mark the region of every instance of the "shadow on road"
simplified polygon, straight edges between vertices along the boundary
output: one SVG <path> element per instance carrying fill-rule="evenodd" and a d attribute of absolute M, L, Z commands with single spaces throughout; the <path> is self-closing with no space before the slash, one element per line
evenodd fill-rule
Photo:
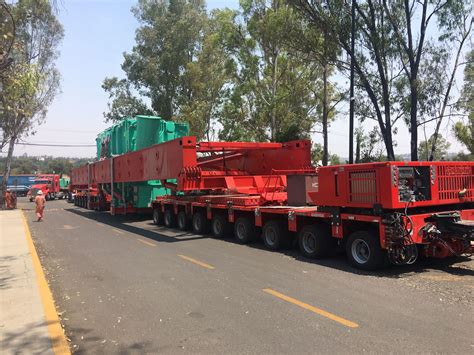
<path fill-rule="evenodd" d="M 51 350 L 51 345 L 59 341 L 59 338 L 50 338 L 49 333 L 43 330 L 45 326 L 58 323 L 57 321 L 51 322 L 44 322 L 30 323 L 13 331 L 7 330 L 3 332 L 1 349 L 4 354 L 36 354 L 49 353 Z"/>
<path fill-rule="evenodd" d="M 421 258 L 414 265 L 398 266 L 389 266 L 384 269 L 372 272 L 357 269 L 351 266 L 341 250 L 331 257 L 319 259 L 309 259 L 302 256 L 294 244 L 291 248 L 279 251 L 289 257 L 299 261 L 322 266 L 354 274 L 390 278 L 402 278 L 413 274 L 427 272 L 438 271 L 457 276 L 474 276 L 474 269 L 456 266 L 456 264 L 469 261 L 470 257 L 453 257 L 445 259 L 425 259 Z M 132 233 L 151 239 L 157 242 L 173 243 L 185 241 L 210 238 L 210 236 L 198 236 L 194 234 L 185 232 L 172 237 L 164 235 L 154 231 L 127 225 L 125 223 L 141 221 L 150 221 L 151 216 L 147 215 L 135 215 L 137 214 L 111 216 L 108 212 L 85 211 L 75 208 L 67 208 L 64 210 L 98 222 Z M 264 251 L 269 252 L 259 240 L 243 246 Z M 226 242 L 232 243 L 240 245 L 231 238 L 225 238 Z M 148 225 L 157 228 L 165 228 L 156 226 L 150 222 Z"/>
<path fill-rule="evenodd" d="M 125 223 L 149 220 L 151 216 L 137 215 L 122 215 L 112 216 L 107 212 L 85 211 L 73 208 L 66 208 L 65 211 L 72 213 L 121 230 L 139 235 L 143 237 L 148 238 L 157 242 L 173 243 L 208 238 L 208 236 L 199 236 L 185 232 L 174 237 L 167 236 L 154 231 L 136 227 L 125 224 Z"/>

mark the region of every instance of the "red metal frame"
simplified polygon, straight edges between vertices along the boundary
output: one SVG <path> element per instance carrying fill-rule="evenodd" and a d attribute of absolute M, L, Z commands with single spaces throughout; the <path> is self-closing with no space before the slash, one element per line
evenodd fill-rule
<path fill-rule="evenodd" d="M 84 188 L 94 185 L 112 183 L 111 169 L 113 169 L 113 183 L 161 180 L 163 184 L 173 190 L 182 192 L 203 191 L 260 195 L 264 203 L 272 201 L 283 204 L 286 199 L 286 174 L 277 174 L 278 169 L 291 169 L 295 171 L 315 172 L 311 164 L 311 143 L 307 140 L 294 141 L 286 143 L 219 142 L 202 142 L 197 145 L 195 137 L 190 136 L 177 139 L 112 158 L 106 159 L 73 169 L 71 176 L 71 188 Z M 176 184 L 166 181 L 176 179 Z M 110 160 L 113 159 L 113 168 Z"/>
<path fill-rule="evenodd" d="M 431 199 L 424 201 L 414 201 L 408 203 L 408 208 L 422 207 L 474 202 L 474 162 L 386 162 L 384 163 L 375 163 L 322 167 L 318 169 L 319 191 L 308 193 L 315 205 L 322 206 L 354 207 L 371 209 L 377 204 L 383 209 L 402 209 L 407 207 L 407 202 L 399 201 L 398 184 L 397 167 L 429 167 L 431 176 L 430 183 Z M 357 175 L 358 183 L 364 193 L 360 193 L 355 198 L 351 189 L 351 178 Z M 462 195 L 458 192 L 465 190 Z"/>

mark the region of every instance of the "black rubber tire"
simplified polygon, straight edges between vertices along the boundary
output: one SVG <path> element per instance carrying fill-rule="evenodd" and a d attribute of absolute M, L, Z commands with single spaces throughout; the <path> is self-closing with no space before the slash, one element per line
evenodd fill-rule
<path fill-rule="evenodd" d="M 168 228 L 174 228 L 176 225 L 176 215 L 175 215 L 173 210 L 170 209 L 166 209 L 168 210 L 165 210 L 163 218 L 164 218 L 164 225 Z"/>
<path fill-rule="evenodd" d="M 255 225 L 251 219 L 246 217 L 240 217 L 235 221 L 234 226 L 234 236 L 236 241 L 240 244 L 246 244 L 254 240 L 256 236 L 256 230 Z"/>
<path fill-rule="evenodd" d="M 336 240 L 332 237 L 330 233 L 330 229 L 324 226 L 318 225 L 305 225 L 301 230 L 298 235 L 298 244 L 300 251 L 302 255 L 308 258 L 320 258 L 325 257 L 333 253 L 335 249 L 336 245 Z"/>
<path fill-rule="evenodd" d="M 379 239 L 375 234 L 368 231 L 358 231 L 351 234 L 348 238 L 345 246 L 347 258 L 354 267 L 364 270 L 375 270 L 383 268 L 386 259 L 385 252 L 380 245 Z"/>
<path fill-rule="evenodd" d="M 156 225 L 163 225 L 164 221 L 163 218 L 163 214 L 160 208 L 160 207 L 153 209 L 153 223 Z"/>
<path fill-rule="evenodd" d="M 270 221 L 265 223 L 262 230 L 262 236 L 265 246 L 270 250 L 279 250 L 288 247 L 291 243 L 290 236 L 287 227 L 287 223 L 280 221 Z"/>
<path fill-rule="evenodd" d="M 211 221 L 211 230 L 213 237 L 221 239 L 230 236 L 232 232 L 231 224 L 228 221 L 225 215 L 221 214 L 214 214 L 214 215 Z"/>
<path fill-rule="evenodd" d="M 177 216 L 177 223 L 178 227 L 180 230 L 185 231 L 188 229 L 189 225 L 189 220 L 187 215 L 184 211 L 180 211 Z"/>
<path fill-rule="evenodd" d="M 210 226 L 210 224 L 207 218 L 205 213 L 201 211 L 198 211 L 193 214 L 192 223 L 192 227 L 193 233 L 198 234 L 204 234 L 208 233 Z"/>

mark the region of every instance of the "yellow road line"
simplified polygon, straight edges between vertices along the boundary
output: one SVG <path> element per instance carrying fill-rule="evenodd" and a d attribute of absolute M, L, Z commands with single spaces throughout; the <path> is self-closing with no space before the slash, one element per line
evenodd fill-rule
<path fill-rule="evenodd" d="M 56 310 L 53 297 L 50 289 L 47 283 L 41 264 L 40 260 L 37 254 L 25 216 L 24 212 L 22 212 L 23 220 L 27 241 L 32 258 L 33 267 L 34 267 L 39 288 L 41 300 L 43 306 L 49 335 L 51 340 L 53 353 L 57 355 L 70 354 L 70 350 Z"/>
<path fill-rule="evenodd" d="M 158 246 L 157 245 L 153 243 L 149 242 L 145 240 L 140 239 L 136 239 L 139 241 L 147 245 L 154 247 Z"/>
<path fill-rule="evenodd" d="M 207 269 L 214 269 L 214 266 L 208 264 L 197 260 L 187 256 L 178 254 L 179 257 L 183 259 L 191 262 Z"/>
<path fill-rule="evenodd" d="M 348 320 L 326 311 L 316 307 L 310 305 L 283 294 L 271 289 L 267 288 L 262 290 L 263 291 L 274 296 L 283 300 L 291 303 L 308 310 L 339 323 L 348 327 L 352 328 L 356 328 L 359 326 L 358 324 Z"/>
<path fill-rule="evenodd" d="M 125 233 L 117 229 L 113 228 L 112 227 L 112 231 L 113 231 L 119 234 L 123 234 Z"/>

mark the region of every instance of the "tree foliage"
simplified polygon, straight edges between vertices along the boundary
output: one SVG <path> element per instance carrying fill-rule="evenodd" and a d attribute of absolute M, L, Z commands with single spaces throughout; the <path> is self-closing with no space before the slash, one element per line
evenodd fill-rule
<path fill-rule="evenodd" d="M 448 151 L 450 144 L 441 134 L 438 134 L 437 138 L 433 135 L 426 141 L 420 141 L 418 148 L 418 153 L 419 159 L 425 161 L 429 161 L 432 153 L 434 160 L 443 160 L 447 159 Z M 434 153 L 431 152 L 431 148 L 435 139 L 436 139 L 436 147 Z"/>
<path fill-rule="evenodd" d="M 24 156 L 13 157 L 11 164 L 11 175 L 26 174 L 55 173 L 60 175 L 64 174 L 68 175 L 71 173 L 71 169 L 85 164 L 94 159 L 84 158 L 78 158 L 58 157 L 44 156 L 40 157 L 23 155 Z M 5 158 L 0 158 L 0 169 L 4 169 L 6 165 L 7 159 Z"/>
<path fill-rule="evenodd" d="M 20 0 L 11 5 L 11 11 L 15 24 L 15 42 L 11 50 L 12 64 L 0 76 L 2 92 L 0 96 L 0 127 L 2 134 L 1 148 L 8 144 L 8 155 L 3 177 L 3 185 L 6 184 L 10 170 L 10 165 L 16 141 L 21 138 L 33 133 L 36 126 L 42 123 L 45 119 L 48 107 L 59 90 L 59 73 L 54 63 L 58 56 L 58 46 L 63 37 L 63 28 L 57 19 L 49 0 Z"/>
<path fill-rule="evenodd" d="M 178 119 L 190 122 L 191 133 L 201 138 L 210 139 L 216 137 L 225 140 L 262 140 L 279 141 L 309 137 L 324 111 L 328 122 L 334 114 L 330 106 L 335 88 L 326 83 L 326 110 L 321 109 L 321 94 L 322 86 L 319 73 L 322 67 L 314 60 L 308 60 L 293 48 L 291 44 L 301 32 L 302 21 L 284 0 L 266 0 L 242 1 L 240 10 L 218 9 L 208 15 L 202 1 L 177 0 L 166 2 L 141 0 L 133 10 L 140 23 L 136 38 L 136 44 L 131 53 L 125 54 L 123 68 L 126 75 L 124 81 L 116 79 L 105 81 L 104 85 L 112 100 L 106 117 L 114 116 L 129 111 L 128 102 L 134 108 L 144 109 L 130 93 L 134 91 L 149 98 L 152 110 L 166 119 Z M 312 49 L 312 54 L 323 48 L 321 43 L 313 41 L 318 47 Z M 326 67 L 327 78 L 332 74 L 331 68 Z M 114 91 L 118 86 L 122 87 L 118 96 Z"/>
<path fill-rule="evenodd" d="M 444 71 L 453 53 L 451 46 L 460 28 L 472 18 L 472 4 L 463 1 L 435 0 L 368 0 L 355 2 L 356 12 L 356 50 L 352 52 L 349 39 L 350 19 L 350 3 L 342 0 L 321 1 L 301 0 L 289 0 L 293 5 L 304 15 L 313 26 L 326 31 L 332 40 L 337 42 L 354 61 L 358 88 L 356 98 L 359 118 L 363 120 L 368 118 L 377 121 L 385 146 L 387 157 L 390 161 L 395 158 L 393 137 L 395 124 L 401 119 L 405 120 L 411 136 L 411 159 L 417 161 L 418 128 L 428 116 L 432 117 L 444 96 L 447 80 Z M 435 31 L 438 35 L 429 35 Z"/>
<path fill-rule="evenodd" d="M 458 107 L 467 114 L 467 118 L 464 122 L 460 121 L 456 122 L 454 126 L 454 130 L 455 136 L 459 142 L 461 142 L 467 149 L 472 158 L 474 155 L 474 50 L 471 50 L 467 56 L 467 63 L 464 72 L 464 83 L 460 99 L 458 103 Z"/>
<path fill-rule="evenodd" d="M 155 113 L 146 104 L 142 99 L 133 94 L 130 81 L 123 79 L 119 79 L 115 77 L 103 79 L 102 87 L 108 94 L 109 98 L 108 107 L 108 112 L 104 112 L 104 117 L 106 122 L 115 122 L 127 117 L 132 117 L 138 115 L 152 115 Z"/>
<path fill-rule="evenodd" d="M 376 150 L 370 142 L 377 138 L 383 145 L 386 159 L 395 160 L 396 134 L 402 126 L 410 133 L 411 160 L 418 160 L 418 131 L 421 125 L 435 121 L 434 149 L 441 122 L 447 114 L 447 107 L 452 107 L 452 88 L 456 86 L 456 70 L 462 63 L 464 44 L 468 41 L 472 23 L 472 4 L 466 1 L 435 0 L 361 0 L 354 2 L 356 15 L 356 36 L 355 51 L 351 50 L 350 34 L 351 24 L 351 2 L 343 0 L 241 0 L 239 10 L 222 9 L 207 13 L 204 1 L 178 0 L 163 1 L 139 0 L 133 11 L 139 22 L 133 49 L 124 55 L 123 67 L 125 79 L 107 78 L 103 86 L 109 94 L 110 102 L 106 119 L 118 118 L 141 111 L 155 113 L 166 119 L 179 119 L 190 123 L 191 133 L 202 139 L 280 141 L 310 137 L 312 133 L 323 133 L 323 165 L 329 162 L 329 126 L 338 113 L 338 104 L 349 99 L 334 82 L 348 75 L 349 59 L 354 59 L 356 76 L 356 114 L 360 121 L 374 121 L 378 129 L 359 137 L 359 160 L 381 160 L 378 141 Z"/>

